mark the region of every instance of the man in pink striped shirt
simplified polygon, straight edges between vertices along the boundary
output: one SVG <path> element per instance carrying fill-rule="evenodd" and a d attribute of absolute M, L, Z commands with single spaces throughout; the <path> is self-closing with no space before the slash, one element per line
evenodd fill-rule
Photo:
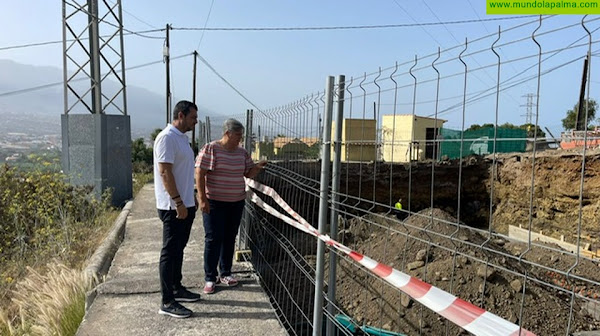
<path fill-rule="evenodd" d="M 205 282 L 204 293 L 209 294 L 214 293 L 215 285 L 220 282 L 228 286 L 237 286 L 237 281 L 231 274 L 235 240 L 240 224 L 246 196 L 244 177 L 253 178 L 266 166 L 267 161 L 261 161 L 255 165 L 246 150 L 239 146 L 244 132 L 244 126 L 238 121 L 234 119 L 227 119 L 223 126 L 223 135 L 221 139 L 206 144 L 199 153 L 196 160 L 196 184 L 199 207 L 202 211 L 205 234 L 204 266 L 205 274 Z"/>

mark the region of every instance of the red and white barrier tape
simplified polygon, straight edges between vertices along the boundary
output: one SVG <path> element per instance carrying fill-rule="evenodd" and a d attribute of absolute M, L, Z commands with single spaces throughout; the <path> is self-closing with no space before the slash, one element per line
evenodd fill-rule
<path fill-rule="evenodd" d="M 425 282 L 354 251 L 334 240 L 327 235 L 322 235 L 304 219 L 295 212 L 272 188 L 261 184 L 251 179 L 246 179 L 247 185 L 269 196 L 283 209 L 291 215 L 294 219 L 282 214 L 259 198 L 254 192 L 248 189 L 248 193 L 252 201 L 269 213 L 304 232 L 311 234 L 329 245 L 346 254 L 355 261 L 428 308 L 475 335 L 490 336 L 534 336 L 536 335 L 500 317 Z"/>

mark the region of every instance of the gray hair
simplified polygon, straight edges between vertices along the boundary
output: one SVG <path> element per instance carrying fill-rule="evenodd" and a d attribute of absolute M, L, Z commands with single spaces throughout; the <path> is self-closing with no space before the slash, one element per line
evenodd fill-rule
<path fill-rule="evenodd" d="M 244 127 L 242 123 L 235 119 L 231 118 L 228 118 L 223 124 L 223 133 L 230 132 L 242 132 L 244 131 Z"/>

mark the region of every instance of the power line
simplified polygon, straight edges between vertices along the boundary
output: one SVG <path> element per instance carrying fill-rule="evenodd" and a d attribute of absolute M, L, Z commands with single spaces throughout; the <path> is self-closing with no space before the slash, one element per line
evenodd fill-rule
<path fill-rule="evenodd" d="M 258 27 L 236 28 L 214 28 L 206 27 L 202 28 L 188 27 L 171 28 L 171 30 L 180 30 L 184 31 L 188 30 L 203 31 L 298 31 L 321 30 L 343 30 L 366 29 L 405 28 L 403 27 L 428 26 L 432 26 L 446 24 L 459 24 L 480 22 L 506 20 L 522 19 L 523 18 L 537 17 L 537 15 L 530 15 L 528 16 L 517 16 L 501 18 L 496 18 L 442 22 L 421 23 L 407 24 L 378 25 L 364 26 L 342 26 L 320 27 Z M 10 46 L 4 47 L 0 47 L 0 51 L 48 45 L 55 44 L 59 44 L 63 42 L 61 39 L 56 41 L 36 42 L 27 44 Z M 149 30 L 137 31 L 133 31 L 123 28 L 125 32 L 123 35 L 134 35 L 145 38 L 154 39 L 164 39 L 163 37 L 149 36 L 142 34 L 160 32 L 165 31 L 166 28 L 158 28 Z M 86 40 L 89 38 L 83 37 L 78 40 Z M 75 41 L 73 38 L 66 41 L 71 42 Z M 110 37 L 111 35 L 100 36 L 103 37 Z"/>
<path fill-rule="evenodd" d="M 207 15 L 204 26 L 204 29 L 206 29 L 207 24 L 209 20 L 213 7 L 214 4 L 214 0 L 212 0 L 211 3 L 208 14 Z M 202 30 L 202 34 L 196 50 L 199 50 L 206 30 Z"/>
<path fill-rule="evenodd" d="M 57 41 L 37 42 L 27 44 L 10 46 L 4 47 L 0 47 L 0 51 L 32 47 L 42 46 L 54 44 L 60 44 L 64 41 L 60 40 L 55 40 Z M 157 37 L 141 35 L 142 34 L 147 33 L 160 32 L 165 30 L 165 28 L 161 28 L 163 29 L 143 30 L 145 31 L 127 32 L 122 35 L 134 35 L 146 38 L 157 39 L 164 39 L 164 37 Z M 82 37 L 77 40 L 88 40 L 88 37 Z M 71 42 L 76 41 L 75 39 L 68 39 L 67 42 Z M 113 35 L 102 35 L 103 38 L 107 37 L 111 37 Z"/>
<path fill-rule="evenodd" d="M 61 85 L 65 83 L 62 81 L 56 82 L 33 87 L 0 93 L 0 98 L 2 97 L 21 94 L 48 88 Z M 145 67 L 163 62 L 162 59 L 159 61 L 155 61 L 126 68 L 125 70 L 132 70 Z M 171 60 L 176 60 L 188 56 L 193 55 L 190 53 L 171 58 Z M 87 80 L 90 78 L 80 78 L 73 81 L 80 81 Z M 121 72 L 120 70 L 116 70 L 117 74 Z"/>
<path fill-rule="evenodd" d="M 72 4 L 67 2 L 64 3 L 72 7 L 77 11 L 81 11 L 89 16 L 94 18 L 100 22 L 118 29 L 122 29 L 124 31 L 141 37 L 153 39 L 163 39 L 159 37 L 150 36 L 146 36 L 136 32 L 130 30 L 123 27 L 121 23 L 121 26 L 120 26 L 111 22 L 106 21 L 101 18 L 100 18 L 86 10 L 82 9 L 84 8 L 79 8 Z"/>
<path fill-rule="evenodd" d="M 129 12 L 124 9 L 122 9 L 122 11 L 135 19 L 139 22 L 140 22 L 146 25 L 151 28 L 158 29 L 156 26 L 152 25 L 136 16 L 130 12 Z"/>
<path fill-rule="evenodd" d="M 540 77 L 548 74 L 573 63 L 581 59 L 580 57 L 575 57 L 575 58 L 546 70 L 539 75 Z M 501 92 L 522 84 L 530 80 L 534 79 L 538 75 L 533 75 L 517 82 L 511 83 L 507 86 L 500 89 Z M 466 105 L 470 105 L 475 102 L 485 98 L 492 95 L 496 94 L 494 91 L 484 95 L 479 94 L 467 100 Z M 438 115 L 445 114 L 457 109 L 461 107 L 463 103 L 461 102 L 445 109 L 439 112 Z"/>
<path fill-rule="evenodd" d="M 216 75 L 226 84 L 251 105 L 260 112 L 260 108 L 259 108 L 243 94 L 236 88 L 215 69 L 211 64 L 198 53 L 196 53 L 196 55 L 200 61 L 201 61 Z"/>
<path fill-rule="evenodd" d="M 525 16 L 517 16 L 497 18 L 479 19 L 453 21 L 441 22 L 414 23 L 400 24 L 376 25 L 343 26 L 329 26 L 297 27 L 210 27 L 206 28 L 192 27 L 173 27 L 172 30 L 195 31 L 275 31 L 301 31 L 324 30 L 346 30 L 369 29 L 405 28 L 407 27 L 430 26 L 456 24 L 464 24 L 494 21 L 503 21 L 538 17 L 538 15 L 529 15 Z"/>
<path fill-rule="evenodd" d="M 427 3 L 425 0 L 421 0 L 423 3 L 434 17 L 440 22 L 441 22 L 441 20 L 438 16 Z M 455 41 L 455 42 L 459 44 L 461 43 L 450 30 L 446 25 L 447 24 L 441 24 L 444 28 L 450 35 Z M 493 83 L 494 79 L 490 74 L 486 71 L 482 71 Z M 479 76 L 475 75 L 475 77 L 480 80 L 479 81 L 485 85 L 487 85 Z M 518 103 L 516 99 L 509 94 L 506 95 L 513 100 Z M 478 59 L 473 58 L 474 62 L 481 67 L 481 64 L 476 60 Z"/>
<path fill-rule="evenodd" d="M 418 22 L 408 11 L 403 8 L 397 0 L 393 0 L 396 5 L 414 22 L 418 24 Z M 441 43 L 426 29 L 422 26 L 419 27 L 436 42 L 439 46 L 444 47 L 442 43 Z"/>
<path fill-rule="evenodd" d="M 268 119 L 272 121 L 280 126 L 284 129 L 294 134 L 298 135 L 298 133 L 294 131 L 283 125 L 274 119 L 264 112 L 255 104 L 251 101 L 235 87 L 226 79 L 205 59 L 198 53 L 195 53 L 196 57 L 202 62 L 217 76 L 226 84 L 232 89 L 241 97 L 262 114 Z"/>

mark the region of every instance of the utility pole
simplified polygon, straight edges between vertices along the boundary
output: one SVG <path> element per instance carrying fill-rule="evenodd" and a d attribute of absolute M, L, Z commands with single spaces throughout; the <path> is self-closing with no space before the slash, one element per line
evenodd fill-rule
<path fill-rule="evenodd" d="M 197 64 L 197 57 L 198 53 L 195 49 L 193 55 L 194 55 L 193 72 L 193 87 L 192 85 L 193 90 L 192 95 L 193 103 L 196 104 L 196 86 Z M 196 127 L 195 125 L 192 131 L 192 149 L 194 150 L 194 154 L 197 155 L 198 152 L 196 144 Z M 199 124 L 198 122 L 198 126 L 199 128 Z"/>
<path fill-rule="evenodd" d="M 170 39 L 169 35 L 170 31 L 170 25 L 166 23 L 166 36 L 165 45 L 163 49 L 163 53 L 164 59 L 166 66 L 166 124 L 169 124 L 171 120 L 170 116 L 171 110 L 171 103 L 170 80 Z"/>

